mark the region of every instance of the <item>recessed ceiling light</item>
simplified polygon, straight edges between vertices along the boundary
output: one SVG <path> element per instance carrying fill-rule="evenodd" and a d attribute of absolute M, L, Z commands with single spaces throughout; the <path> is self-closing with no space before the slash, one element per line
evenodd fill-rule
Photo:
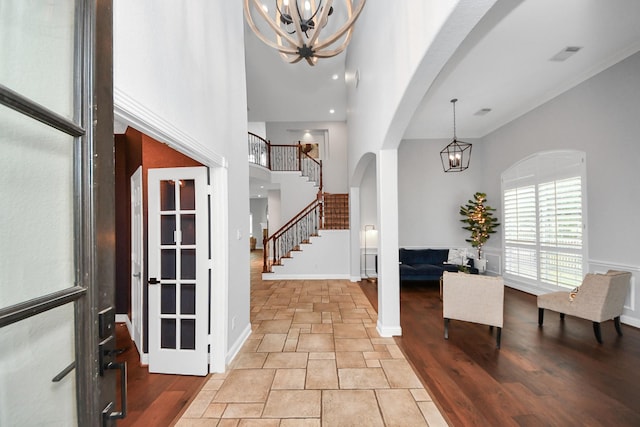
<path fill-rule="evenodd" d="M 337 80 L 339 77 L 339 75 L 337 74 L 333 74 L 332 77 L 333 80 Z"/>
<path fill-rule="evenodd" d="M 487 114 L 493 110 L 490 108 L 483 108 L 479 110 L 473 114 L 477 116 L 482 116 Z"/>
<path fill-rule="evenodd" d="M 330 114 L 334 114 L 335 112 L 335 110 L 333 109 L 331 109 L 329 110 Z"/>
<path fill-rule="evenodd" d="M 265 186 L 260 186 L 261 189 L 265 188 L 263 187 Z"/>
<path fill-rule="evenodd" d="M 551 58 L 550 57 L 550 61 L 561 62 L 566 60 L 582 49 L 582 47 L 574 46 L 568 46 L 559 52 Z"/>

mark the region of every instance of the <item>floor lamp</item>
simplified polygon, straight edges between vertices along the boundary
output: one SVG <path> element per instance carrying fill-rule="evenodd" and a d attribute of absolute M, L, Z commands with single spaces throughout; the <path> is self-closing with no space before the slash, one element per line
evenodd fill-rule
<path fill-rule="evenodd" d="M 372 282 L 374 282 L 378 279 L 369 277 L 367 266 L 367 259 L 368 241 L 367 236 L 369 231 L 371 231 L 375 230 L 375 226 L 373 225 L 365 225 L 364 230 L 364 269 L 366 280 Z"/>

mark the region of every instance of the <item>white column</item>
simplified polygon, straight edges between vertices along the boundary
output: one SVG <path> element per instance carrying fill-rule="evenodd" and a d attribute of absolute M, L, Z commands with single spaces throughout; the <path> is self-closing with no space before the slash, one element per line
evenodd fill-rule
<path fill-rule="evenodd" d="M 402 335 L 400 323 L 400 293 L 398 243 L 398 163 L 397 148 L 388 150 L 380 150 L 377 160 L 377 205 L 379 226 L 378 269 L 378 317 L 377 330 L 381 336 L 386 337 Z"/>
<path fill-rule="evenodd" d="M 349 198 L 350 220 L 350 278 L 351 282 L 357 282 L 361 280 L 361 258 L 360 237 L 361 229 L 360 220 L 360 187 L 350 187 Z"/>

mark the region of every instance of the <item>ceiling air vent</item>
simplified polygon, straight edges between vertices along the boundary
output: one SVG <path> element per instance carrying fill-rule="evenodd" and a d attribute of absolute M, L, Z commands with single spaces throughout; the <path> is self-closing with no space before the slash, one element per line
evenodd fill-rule
<path fill-rule="evenodd" d="M 479 110 L 473 114 L 477 116 L 482 116 L 487 114 L 493 110 L 490 108 L 483 108 Z"/>
<path fill-rule="evenodd" d="M 568 46 L 559 52 L 551 58 L 550 57 L 550 61 L 552 61 L 561 62 L 566 60 L 582 49 L 582 47 L 574 46 Z"/>

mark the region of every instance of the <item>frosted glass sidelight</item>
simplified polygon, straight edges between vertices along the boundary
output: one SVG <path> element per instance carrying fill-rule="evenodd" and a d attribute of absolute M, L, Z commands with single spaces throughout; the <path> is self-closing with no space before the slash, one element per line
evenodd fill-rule
<path fill-rule="evenodd" d="M 20 1 L 1 1 L 0 6 L 0 78 L 0 83 L 14 91 L 19 93 L 69 119 L 74 119 L 74 44 L 75 2 L 68 0 Z"/>
<path fill-rule="evenodd" d="M 76 373 L 74 369 L 58 382 L 52 382 L 53 378 L 75 360 L 74 311 L 73 302 L 0 329 L 0 416 L 0 426 L 68 426 L 77 425 L 76 402 Z"/>
<path fill-rule="evenodd" d="M 75 277 L 74 254 L 74 138 L 4 107 L 0 106 L 0 183 L 0 198 L 2 205 L 0 222 L 0 309 L 5 307 L 74 286 Z"/>

